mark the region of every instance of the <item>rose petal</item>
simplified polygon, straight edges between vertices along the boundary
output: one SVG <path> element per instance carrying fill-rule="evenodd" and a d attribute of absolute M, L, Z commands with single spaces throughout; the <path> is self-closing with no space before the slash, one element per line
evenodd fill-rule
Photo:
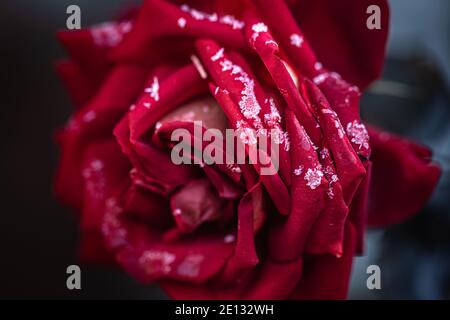
<path fill-rule="evenodd" d="M 97 93 L 82 110 L 78 111 L 72 118 L 64 130 L 59 133 L 59 139 L 62 151 L 61 158 L 55 179 L 55 184 L 54 189 L 60 199 L 65 203 L 75 208 L 79 208 L 81 202 L 81 167 L 83 155 L 86 147 L 98 139 L 103 139 L 111 137 L 112 129 L 118 120 L 122 116 L 141 87 L 145 78 L 146 72 L 137 67 L 129 66 L 119 66 L 113 69 Z M 127 82 L 126 88 L 123 88 L 123 81 Z"/>
<path fill-rule="evenodd" d="M 271 227 L 270 232 L 269 249 L 271 258 L 278 261 L 289 261 L 297 259 L 303 253 L 306 240 L 312 226 L 318 217 L 324 206 L 323 195 L 325 194 L 327 182 L 322 172 L 322 168 L 316 154 L 304 129 L 299 123 L 292 111 L 286 110 L 286 119 L 288 131 L 292 139 L 291 162 L 298 171 L 294 171 L 291 178 L 291 197 L 292 201 L 290 214 L 287 218 L 279 217 Z"/>
<path fill-rule="evenodd" d="M 326 98 L 312 82 L 306 79 L 302 84 L 304 85 L 310 104 L 313 108 L 318 118 L 326 141 L 333 158 L 338 176 L 339 176 L 346 203 L 350 203 L 360 183 L 364 177 L 366 172 L 360 160 L 354 151 L 335 112 L 331 108 Z"/>
<path fill-rule="evenodd" d="M 310 300 L 321 299 L 346 299 L 355 249 L 355 231 L 352 223 L 347 223 L 345 231 L 343 257 L 338 257 L 327 255 L 306 257 L 304 262 L 303 275 L 295 291 L 290 297 L 290 299 L 306 299 Z"/>
<path fill-rule="evenodd" d="M 208 180 L 205 179 L 191 180 L 188 184 L 171 196 L 171 205 L 172 213 L 179 229 L 184 232 L 192 232 L 204 223 L 219 220 L 225 201 L 219 198 L 218 194 L 214 190 Z"/>
<path fill-rule="evenodd" d="M 380 75 L 384 61 L 384 56 L 389 28 L 389 8 L 386 0 L 364 0 L 355 2 L 351 0 L 347 0 L 338 2 L 330 0 L 321 0 L 312 2 L 301 0 L 292 4 L 290 10 L 304 33 L 305 37 L 310 44 L 320 61 L 329 69 L 342 74 L 343 78 L 363 89 Z M 274 6 L 266 5 L 264 7 L 268 19 L 272 19 L 274 29 L 278 23 L 278 28 L 286 37 L 290 31 L 296 31 L 290 28 L 292 24 L 284 23 L 284 21 L 291 21 L 289 11 L 281 9 L 283 2 L 271 0 Z M 366 27 L 366 22 L 369 16 L 366 12 L 369 5 L 376 5 L 380 7 L 381 15 L 381 30 L 371 30 Z M 289 26 L 289 31 L 284 27 Z M 290 56 L 295 60 L 295 55 Z M 339 51 L 339 55 L 334 54 Z"/>
<path fill-rule="evenodd" d="M 431 150 L 390 133 L 381 131 L 369 126 L 369 132 L 373 148 L 372 157 L 373 165 L 369 193 L 369 225 L 378 226 L 399 223 L 416 213 L 424 206 L 430 197 L 441 175 L 441 170 L 437 165 L 431 162 Z"/>
<path fill-rule="evenodd" d="M 55 65 L 56 71 L 63 82 L 66 89 L 74 103 L 76 108 L 79 109 L 93 96 L 101 84 L 106 74 L 93 72 L 82 68 L 77 64 L 70 60 L 63 60 L 57 62 Z"/>
<path fill-rule="evenodd" d="M 192 48 L 191 38 L 207 37 L 218 41 L 232 47 L 241 49 L 245 47 L 245 43 L 238 27 L 234 29 L 232 25 L 221 22 L 222 15 L 216 15 L 214 21 L 207 18 L 199 18 L 202 14 L 197 10 L 196 18 L 187 11 L 194 8 L 187 7 L 184 12 L 180 7 L 165 1 L 145 1 L 135 22 L 135 26 L 130 34 L 121 45 L 116 48 L 113 53 L 113 59 L 117 61 L 128 62 L 137 62 L 155 65 L 169 58 L 173 61 L 182 61 L 182 57 L 188 58 Z M 173 39 L 177 39 L 177 50 L 173 50 Z M 151 50 L 154 48 L 158 48 L 158 50 Z"/>

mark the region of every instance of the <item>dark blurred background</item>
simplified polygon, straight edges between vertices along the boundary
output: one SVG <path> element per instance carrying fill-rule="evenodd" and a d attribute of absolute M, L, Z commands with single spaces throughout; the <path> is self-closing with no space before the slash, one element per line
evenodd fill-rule
<path fill-rule="evenodd" d="M 76 4 L 80 6 L 82 27 L 109 19 L 122 7 L 140 1 L 124 0 L 92 1 L 43 0 L 39 1 L 1 0 L 0 5 L 0 45 L 1 161 L 2 168 L 0 212 L 0 298 L 21 298 L 102 299 L 112 298 L 129 299 L 166 298 L 158 288 L 141 286 L 120 271 L 82 264 L 82 290 L 67 290 L 66 285 L 66 269 L 68 265 L 77 264 L 76 251 L 78 239 L 76 219 L 68 209 L 60 206 L 50 190 L 58 155 L 57 149 L 52 137 L 55 129 L 65 123 L 71 111 L 71 104 L 53 70 L 53 62 L 65 54 L 54 37 L 55 30 L 65 27 L 67 5 Z M 405 299 L 435 299 L 450 298 L 450 89 L 450 0 L 391 0 L 391 31 L 387 61 L 383 78 L 366 93 L 362 102 L 362 112 L 365 119 L 382 127 L 414 138 L 432 147 L 444 173 L 440 183 L 430 203 L 423 211 L 405 224 L 384 230 L 372 230 L 368 236 L 367 256 L 356 259 L 351 288 L 350 299 L 400 298 Z M 366 286 L 366 267 L 371 264 L 379 264 L 382 275 L 382 290 L 368 290 Z"/>

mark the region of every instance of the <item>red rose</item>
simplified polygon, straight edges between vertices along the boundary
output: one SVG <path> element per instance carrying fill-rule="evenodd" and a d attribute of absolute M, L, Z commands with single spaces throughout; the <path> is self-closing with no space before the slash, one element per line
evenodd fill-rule
<path fill-rule="evenodd" d="M 71 59 L 58 63 L 58 70 L 76 106 L 73 117 L 57 136 L 62 152 L 55 185 L 58 197 L 79 212 L 82 232 L 81 257 L 88 261 L 116 263 L 142 282 L 157 281 L 170 296 L 183 299 L 220 298 L 294 299 L 303 298 L 345 298 L 354 255 L 362 252 L 364 231 L 367 225 L 381 226 L 400 222 L 420 209 L 427 202 L 441 171 L 430 163 L 431 154 L 426 148 L 362 124 L 359 115 L 359 89 L 363 89 L 381 72 L 388 26 L 388 7 L 384 0 L 307 1 L 247 0 L 190 1 L 187 5 L 174 1 L 148 0 L 137 10 L 131 11 L 117 21 L 77 31 L 61 32 L 59 36 Z M 173 145 L 167 138 L 177 128 L 192 129 L 192 123 L 200 119 L 206 128 L 276 129 L 279 134 L 280 156 L 279 172 L 274 175 L 261 175 L 256 165 L 175 165 L 169 156 Z M 367 6 L 379 5 L 382 12 L 382 30 L 369 30 L 365 27 Z"/>

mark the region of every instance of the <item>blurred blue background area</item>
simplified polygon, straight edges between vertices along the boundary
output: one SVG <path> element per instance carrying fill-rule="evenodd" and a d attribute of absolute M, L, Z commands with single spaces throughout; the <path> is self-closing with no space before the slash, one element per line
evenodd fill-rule
<path fill-rule="evenodd" d="M 140 1 L 125 0 L 89 1 L 43 0 L 39 1 L 3 0 L 0 4 L 0 41 L 1 45 L 0 80 L 2 99 L 0 134 L 2 138 L 2 190 L 0 234 L 0 298 L 61 298 L 65 299 L 86 298 L 160 299 L 167 297 L 155 286 L 141 286 L 119 270 L 82 265 L 82 291 L 70 291 L 66 289 L 66 266 L 78 263 L 75 254 L 78 240 L 76 219 L 69 210 L 60 206 L 51 193 L 52 179 L 58 156 L 57 148 L 51 138 L 54 130 L 67 120 L 71 111 L 69 100 L 52 69 L 54 60 L 66 56 L 54 37 L 55 30 L 65 27 L 67 5 L 76 4 L 82 8 L 82 26 L 107 20 L 123 7 Z M 405 224 L 368 232 L 366 256 L 356 258 L 350 292 L 350 299 L 439 299 L 450 298 L 450 32 L 450 0 L 391 0 L 391 28 L 386 66 L 382 79 L 373 85 L 363 98 L 361 108 L 363 117 L 376 125 L 415 139 L 431 147 L 434 152 L 434 159 L 442 166 L 443 176 L 428 206 Z M 373 263 L 381 267 L 381 290 L 367 290 L 367 267 Z"/>
<path fill-rule="evenodd" d="M 434 160 L 442 166 L 443 175 L 428 206 L 414 218 L 399 226 L 393 226 L 384 230 L 371 230 L 368 235 L 367 256 L 356 258 L 349 298 L 359 299 L 450 299 L 450 97 L 450 2 L 445 0 L 394 0 L 390 2 L 391 12 L 391 25 L 385 70 L 382 79 L 373 85 L 363 99 L 361 109 L 365 119 L 382 127 L 412 138 L 432 148 L 434 153 Z M 368 290 L 366 284 L 366 268 L 372 264 L 380 265 L 382 290 Z"/>

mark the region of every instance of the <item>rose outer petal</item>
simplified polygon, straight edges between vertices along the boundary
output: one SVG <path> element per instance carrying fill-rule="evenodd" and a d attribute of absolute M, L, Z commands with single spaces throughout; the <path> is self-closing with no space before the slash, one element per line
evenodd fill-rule
<path fill-rule="evenodd" d="M 83 184 L 83 201 L 81 219 L 82 240 L 81 253 L 81 258 L 91 261 L 107 261 L 111 259 L 105 259 L 106 255 L 106 250 L 103 242 L 100 238 L 100 231 L 103 220 L 106 200 L 117 191 L 125 187 L 129 169 L 129 163 L 120 151 L 121 150 L 113 138 L 109 140 L 95 143 L 87 148 L 84 158 L 82 170 Z M 99 256 L 96 258 L 96 252 Z"/>
<path fill-rule="evenodd" d="M 372 155 L 373 166 L 369 190 L 369 226 L 378 227 L 399 223 L 416 213 L 424 206 L 430 197 L 441 175 L 441 170 L 436 164 L 431 162 L 432 154 L 430 150 L 411 141 L 369 126 L 369 132 L 373 150 Z"/>
<path fill-rule="evenodd" d="M 291 11 L 318 58 L 328 69 L 338 72 L 347 81 L 363 89 L 374 80 L 380 76 L 384 62 L 385 52 L 389 30 L 389 9 L 387 0 L 363 0 L 359 1 L 347 0 L 342 1 L 324 0 L 313 1 L 301 0 L 292 4 Z M 381 29 L 375 29 L 371 30 L 366 27 L 366 22 L 369 16 L 366 12 L 370 5 L 376 5 L 380 7 L 381 15 Z M 277 1 L 281 7 L 284 1 Z M 278 12 L 273 10 L 267 12 L 274 12 L 276 17 Z M 276 22 L 281 22 L 279 18 Z"/>
<path fill-rule="evenodd" d="M 305 1 L 307 0 L 292 1 L 288 8 L 285 1 L 269 0 L 253 0 L 257 5 L 260 13 L 285 49 L 295 66 L 308 77 L 313 78 L 315 71 L 314 64 L 321 61 L 325 67 L 341 74 L 348 81 L 363 89 L 371 82 L 379 76 L 382 70 L 386 43 L 389 27 L 389 8 L 386 0 L 365 0 L 359 1 L 347 0 L 338 2 L 331 0 Z M 376 5 L 380 7 L 381 13 L 381 30 L 371 30 L 366 27 L 366 21 L 369 16 L 366 11 L 370 5 Z M 303 40 L 299 43 L 291 40 L 294 35 Z"/>
<path fill-rule="evenodd" d="M 145 79 L 146 74 L 145 70 L 132 66 L 116 66 L 107 77 L 99 90 L 93 98 L 80 111 L 76 112 L 64 129 L 59 132 L 58 137 L 62 152 L 60 161 L 55 178 L 54 188 L 55 192 L 62 201 L 74 208 L 79 208 L 82 202 L 81 187 L 81 169 L 82 159 L 86 148 L 93 142 L 98 139 L 104 139 L 112 136 L 112 129 L 123 114 L 127 111 L 129 106 L 141 88 Z M 122 81 L 126 81 L 128 85 L 124 88 Z"/>
<path fill-rule="evenodd" d="M 82 108 L 94 95 L 100 86 L 106 75 L 104 72 L 93 72 L 88 69 L 84 69 L 72 60 L 60 60 L 55 64 L 55 68 L 74 104 L 77 110 Z"/>

